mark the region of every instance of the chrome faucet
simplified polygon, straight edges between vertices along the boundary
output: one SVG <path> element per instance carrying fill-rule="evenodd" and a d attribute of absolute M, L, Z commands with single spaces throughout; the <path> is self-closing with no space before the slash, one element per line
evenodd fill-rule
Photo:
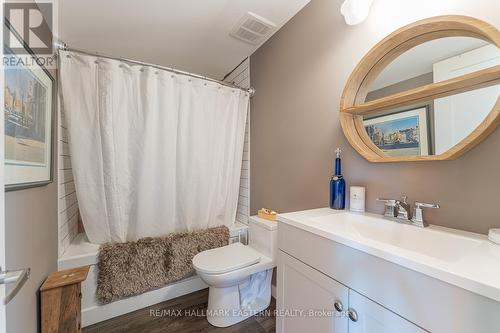
<path fill-rule="evenodd" d="M 407 196 L 403 194 L 401 202 L 400 200 L 396 200 L 397 213 L 396 218 L 400 220 L 406 221 L 410 220 L 411 216 L 411 209 L 410 205 L 406 202 L 407 200 Z"/>
<path fill-rule="evenodd" d="M 416 226 L 421 227 L 427 227 L 428 223 L 424 220 L 423 215 L 422 208 L 440 208 L 440 206 L 436 204 L 429 204 L 425 203 L 415 202 L 415 206 L 413 210 L 413 218 L 411 212 L 411 206 L 407 202 L 407 196 L 403 195 L 401 200 L 391 199 L 377 198 L 377 201 L 384 202 L 385 208 L 384 214 L 383 216 L 388 219 L 401 223 L 405 223 Z"/>

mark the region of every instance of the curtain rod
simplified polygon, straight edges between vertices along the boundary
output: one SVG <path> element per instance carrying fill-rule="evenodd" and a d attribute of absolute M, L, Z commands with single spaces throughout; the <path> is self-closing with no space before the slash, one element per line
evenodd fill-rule
<path fill-rule="evenodd" d="M 173 73 L 192 77 L 200 79 L 217 83 L 221 85 L 245 91 L 249 93 L 249 97 L 253 97 L 255 94 L 255 89 L 252 87 L 248 88 L 243 88 L 230 83 L 195 74 L 188 72 L 172 68 L 144 62 L 136 60 L 111 56 L 102 54 L 97 52 L 91 52 L 79 49 L 68 47 L 67 43 L 61 42 L 55 42 L 54 44 L 58 50 L 69 51 L 88 55 L 101 57 L 125 62 L 139 65 L 146 66 L 168 71 Z"/>

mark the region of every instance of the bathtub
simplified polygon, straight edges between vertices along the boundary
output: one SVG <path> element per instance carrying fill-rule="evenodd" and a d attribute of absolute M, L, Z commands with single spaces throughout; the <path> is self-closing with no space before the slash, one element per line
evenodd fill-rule
<path fill-rule="evenodd" d="M 82 284 L 82 327 L 84 327 L 130 312 L 177 297 L 209 287 L 197 276 L 193 276 L 185 279 L 145 293 L 120 300 L 104 305 L 99 304 L 96 298 L 97 280 L 97 261 L 99 245 L 95 244 L 89 242 L 85 234 L 78 234 L 63 255 L 58 260 L 58 270 L 62 270 L 86 265 L 90 266 L 89 274 L 86 280 Z M 230 227 L 230 243 L 240 241 L 246 244 L 247 238 L 247 225 L 242 224 L 237 222 L 233 227 Z"/>

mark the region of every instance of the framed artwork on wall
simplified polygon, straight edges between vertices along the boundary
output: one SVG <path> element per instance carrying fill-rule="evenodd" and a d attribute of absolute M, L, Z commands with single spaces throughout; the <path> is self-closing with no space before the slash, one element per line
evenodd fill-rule
<path fill-rule="evenodd" d="M 429 110 L 427 106 L 385 115 L 366 119 L 363 121 L 367 133 L 374 144 L 388 156 L 426 156 L 430 154 L 429 129 Z"/>
<path fill-rule="evenodd" d="M 46 69 L 34 63 L 25 66 L 21 60 L 14 66 L 3 67 L 5 80 L 4 89 L 5 166 L 5 191 L 48 185 L 53 179 L 53 143 L 55 95 L 55 88 L 54 79 Z M 11 57 L 18 57 L 11 49 L 4 45 L 4 56 Z M 27 52 L 33 54 L 26 45 L 22 43 Z"/>

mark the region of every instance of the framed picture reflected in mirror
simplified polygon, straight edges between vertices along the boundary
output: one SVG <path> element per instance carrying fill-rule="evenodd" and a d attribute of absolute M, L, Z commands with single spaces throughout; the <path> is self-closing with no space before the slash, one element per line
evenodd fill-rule
<path fill-rule="evenodd" d="M 429 107 L 421 107 L 412 109 L 374 117 L 364 119 L 363 122 L 367 133 L 372 142 L 381 150 L 389 156 L 426 156 L 430 154 L 429 120 Z"/>

